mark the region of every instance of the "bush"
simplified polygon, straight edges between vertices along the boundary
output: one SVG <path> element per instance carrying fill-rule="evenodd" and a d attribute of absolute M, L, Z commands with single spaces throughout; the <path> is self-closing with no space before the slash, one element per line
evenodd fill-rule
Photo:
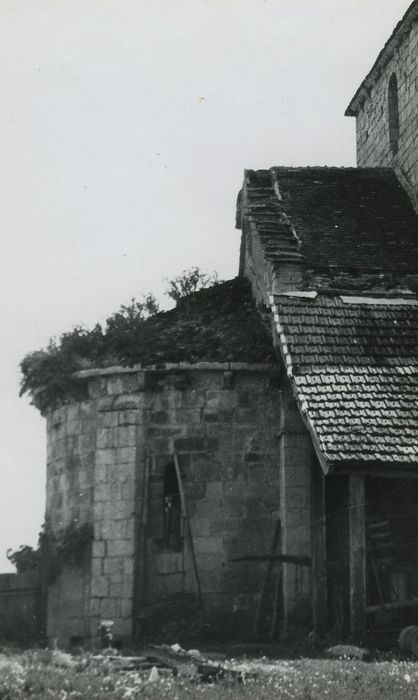
<path fill-rule="evenodd" d="M 158 305 L 152 294 L 139 301 L 135 299 L 108 318 L 103 328 L 98 324 L 91 331 L 78 327 L 60 337 L 59 341 L 51 341 L 47 349 L 27 355 L 21 363 L 22 376 L 21 394 L 28 393 L 42 413 L 63 403 L 86 399 L 86 386 L 75 377 L 76 372 L 83 369 L 120 365 L 131 366 L 135 364 L 164 366 L 165 363 L 208 361 L 229 361 L 270 362 L 274 356 L 271 335 L 253 301 L 249 283 L 242 278 L 214 284 L 214 278 L 201 273 L 196 267 L 172 281 L 171 298 L 177 298 L 176 308 L 158 313 Z M 190 286 L 203 286 L 212 283 L 211 287 L 183 296 Z"/>
<path fill-rule="evenodd" d="M 173 280 L 165 280 L 169 282 L 169 286 L 165 293 L 177 303 L 181 299 L 201 289 L 207 288 L 222 283 L 222 281 L 218 279 L 218 272 L 209 273 L 205 273 L 199 267 L 195 267 L 185 270 Z"/>
<path fill-rule="evenodd" d="M 9 561 L 16 567 L 17 573 L 22 573 L 33 570 L 38 567 L 40 560 L 40 552 L 39 548 L 35 550 L 30 546 L 26 545 L 22 545 L 18 550 L 14 551 L 10 549 L 7 550 L 6 555 Z"/>
<path fill-rule="evenodd" d="M 158 311 L 158 304 L 154 296 L 150 294 L 141 301 L 132 300 L 129 306 L 122 305 L 118 311 L 106 320 L 105 331 L 98 323 L 91 331 L 78 326 L 70 332 L 63 334 L 58 341 L 51 340 L 46 350 L 36 351 L 27 355 L 20 364 L 22 376 L 20 395 L 27 393 L 31 396 L 33 402 L 42 412 L 48 408 L 52 408 L 63 401 L 83 399 L 84 395 L 83 387 L 74 380 L 73 373 L 89 367 L 117 362 L 124 353 L 126 347 L 147 318 Z"/>

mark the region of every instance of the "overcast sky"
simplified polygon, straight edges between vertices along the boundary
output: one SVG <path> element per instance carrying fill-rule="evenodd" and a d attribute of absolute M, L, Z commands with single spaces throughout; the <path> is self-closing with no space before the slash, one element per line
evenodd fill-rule
<path fill-rule="evenodd" d="M 1 297 L 2 301 L 1 404 L 0 571 L 12 570 L 4 555 L 7 548 L 36 543 L 44 512 L 45 468 L 45 424 L 27 399 L 19 399 L 19 362 L 26 353 L 46 346 L 48 339 L 81 324 L 89 327 L 118 309 L 121 304 L 150 290 L 161 296 L 165 287 L 162 280 L 196 264 L 227 279 L 237 274 L 239 237 L 234 227 L 235 204 L 245 168 L 262 168 L 277 165 L 355 165 L 355 121 L 343 116 L 347 104 L 408 5 L 410 0 L 36 0 L 0 0 L 0 89 L 2 97 L 0 116 L 0 190 L 2 225 Z"/>

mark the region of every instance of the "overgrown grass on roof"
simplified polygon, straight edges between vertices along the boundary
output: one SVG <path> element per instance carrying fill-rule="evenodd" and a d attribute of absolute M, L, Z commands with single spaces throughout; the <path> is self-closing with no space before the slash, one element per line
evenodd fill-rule
<path fill-rule="evenodd" d="M 115 365 L 131 366 L 138 363 L 144 366 L 167 363 L 209 361 L 232 361 L 265 362 L 271 361 L 274 355 L 270 334 L 253 302 L 249 283 L 240 277 L 202 290 L 181 299 L 175 308 L 169 311 L 157 313 L 147 318 L 128 316 L 118 313 L 109 318 L 104 329 L 98 324 L 91 331 L 78 327 L 62 335 L 58 341 L 51 341 L 47 349 L 28 354 L 21 363 L 22 377 L 21 394 L 28 393 L 41 412 L 64 401 L 78 400 L 82 396 L 80 386 L 74 379 L 74 373 L 82 369 Z"/>

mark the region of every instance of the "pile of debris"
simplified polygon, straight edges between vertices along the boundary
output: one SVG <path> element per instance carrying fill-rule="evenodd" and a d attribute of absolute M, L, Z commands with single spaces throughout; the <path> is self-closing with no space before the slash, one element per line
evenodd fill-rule
<path fill-rule="evenodd" d="M 216 661 L 203 655 L 197 649 L 185 650 L 177 644 L 170 645 L 151 645 L 142 649 L 139 656 L 119 656 L 115 650 L 109 649 L 102 654 L 93 656 L 92 660 L 96 662 L 108 662 L 114 670 L 143 672 L 149 674 L 148 680 L 155 681 L 164 676 L 169 675 L 191 679 L 202 682 L 211 682 L 218 679 L 243 680 L 243 678 L 256 677 L 256 673 L 245 668 L 233 669 L 225 662 Z"/>

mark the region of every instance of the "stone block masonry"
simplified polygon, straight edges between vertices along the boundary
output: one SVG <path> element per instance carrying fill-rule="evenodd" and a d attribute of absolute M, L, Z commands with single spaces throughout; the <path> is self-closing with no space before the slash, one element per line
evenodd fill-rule
<path fill-rule="evenodd" d="M 95 469 L 93 518 L 94 530 L 94 555 L 92 562 L 90 601 L 90 639 L 99 642 L 98 627 L 101 619 L 113 619 L 120 638 L 129 639 L 132 635 L 133 587 L 133 565 L 135 553 L 134 534 L 135 530 L 135 493 L 137 458 L 140 425 L 139 408 L 122 410 L 114 406 L 114 410 L 98 411 Z M 117 377 L 106 382 L 109 396 L 118 396 L 118 390 L 125 391 L 127 377 Z"/>
<path fill-rule="evenodd" d="M 98 625 L 101 619 L 114 619 L 114 637 L 127 644 L 136 630 L 152 629 L 155 611 L 180 594 L 196 596 L 196 581 L 173 475 L 173 453 L 177 453 L 183 480 L 200 583 L 209 623 L 215 626 L 222 620 L 224 635 L 231 631 L 243 610 L 236 604 L 237 594 L 247 601 L 245 614 L 250 617 L 263 580 L 263 569 L 255 562 L 235 563 L 232 558 L 269 552 L 280 507 L 279 431 L 280 407 L 276 368 L 269 366 L 200 363 L 199 367 L 176 367 L 163 370 L 103 370 L 103 375 L 83 373 L 83 380 L 89 383 L 90 401 L 61 407 L 49 415 L 49 467 L 47 517 L 56 531 L 73 520 L 91 523 L 95 535 L 84 567 L 65 569 L 58 583 L 51 587 L 49 630 L 65 646 L 75 639 L 94 645 L 99 644 Z M 298 479 L 304 468 L 300 464 L 294 474 L 289 474 L 283 488 L 299 493 L 295 513 L 310 510 L 305 477 Z M 144 466 L 149 465 L 145 530 L 139 535 L 144 497 Z M 176 372 L 182 375 L 182 382 L 175 380 Z M 65 593 L 70 582 L 73 594 Z"/>
<path fill-rule="evenodd" d="M 299 413 L 288 382 L 284 382 L 281 392 L 280 435 L 280 508 L 282 535 L 281 543 L 283 552 L 298 556 L 311 556 L 311 504 L 310 500 L 313 462 L 313 446 Z M 311 587 L 310 570 L 305 567 L 288 564 L 283 566 L 283 587 L 284 609 L 283 632 L 287 633 L 291 628 L 309 624 Z"/>
<path fill-rule="evenodd" d="M 236 564 L 231 558 L 268 550 L 273 532 L 279 497 L 277 428 L 278 422 L 278 390 L 270 388 L 271 370 L 248 367 L 233 372 L 233 381 L 225 382 L 224 369 L 201 369 L 193 372 L 190 387 L 178 391 L 162 379 L 161 391 L 145 397 L 148 413 L 146 448 L 153 464 L 149 508 L 149 524 L 147 534 L 147 573 L 146 588 L 139 609 L 146 625 L 155 603 L 185 592 L 195 595 L 196 587 L 189 548 L 185 536 L 176 545 L 179 550 L 170 552 L 169 517 L 164 512 L 164 476 L 173 460 L 173 451 L 177 453 L 183 477 L 200 583 L 209 621 L 215 625 L 222 618 L 225 631 L 234 624 L 233 599 L 237 589 L 255 599 L 260 589 L 260 567 L 253 564 Z M 254 498 L 254 475 L 265 484 L 261 497 Z"/>
<path fill-rule="evenodd" d="M 418 208 L 418 26 L 416 20 L 403 34 L 397 46 L 390 55 L 380 61 L 379 68 L 363 102 L 356 107 L 357 161 L 360 167 L 393 167 L 415 204 Z M 394 135 L 393 130 L 391 144 L 391 120 L 389 116 L 390 109 L 395 124 L 392 128 L 399 133 Z M 396 76 L 396 84 L 393 85 L 391 99 L 390 81 L 392 76 Z M 394 138 L 398 145 L 394 148 Z M 393 94 L 396 88 L 397 95 Z"/>
<path fill-rule="evenodd" d="M 84 402 L 61 407 L 49 413 L 47 427 L 47 482 L 45 522 L 48 530 L 54 534 L 58 534 L 70 527 L 77 527 L 92 523 L 94 496 L 97 420 L 97 407 L 95 402 Z M 88 604 L 90 593 L 91 576 L 90 565 L 90 553 L 86 552 L 83 561 L 78 565 L 65 565 L 60 577 L 49 585 L 47 611 L 47 635 L 51 641 L 57 639 L 61 644 L 69 645 L 72 641 L 89 639 L 90 629 Z"/>

